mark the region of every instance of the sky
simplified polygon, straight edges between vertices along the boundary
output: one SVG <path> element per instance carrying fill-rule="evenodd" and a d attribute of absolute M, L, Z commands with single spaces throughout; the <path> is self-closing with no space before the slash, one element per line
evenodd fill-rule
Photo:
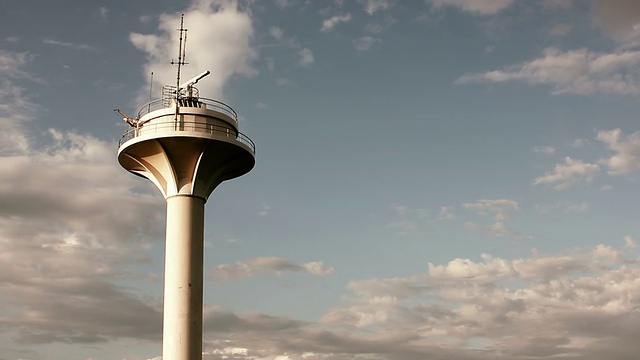
<path fill-rule="evenodd" d="M 160 360 L 161 352 L 165 201 L 151 182 L 128 173 L 116 163 L 117 141 L 129 127 L 113 109 L 133 115 L 151 98 L 159 98 L 162 84 L 175 84 L 178 34 L 181 13 L 188 31 L 183 79 L 211 70 L 197 85 L 201 95 L 228 103 L 239 114 L 240 130 L 257 143 L 256 166 L 250 173 L 218 186 L 206 204 L 203 360 L 414 360 L 636 359 L 640 348 L 640 223 L 638 219 L 640 168 L 640 2 L 633 0 L 337 0 L 45 1 L 25 0 L 3 3 L 0 22 L 0 360 Z"/>

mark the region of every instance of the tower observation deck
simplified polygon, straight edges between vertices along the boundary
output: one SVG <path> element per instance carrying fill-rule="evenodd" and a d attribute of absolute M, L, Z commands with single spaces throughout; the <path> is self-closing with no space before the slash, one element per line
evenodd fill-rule
<path fill-rule="evenodd" d="M 128 171 L 153 181 L 165 198 L 177 195 L 191 195 L 201 197 L 206 200 L 215 187 L 222 182 L 242 175 L 250 171 L 255 164 L 255 145 L 251 139 L 238 130 L 237 114 L 231 107 L 219 101 L 201 97 L 190 96 L 177 98 L 164 97 L 144 105 L 139 111 L 131 128 L 126 131 L 119 141 L 118 161 Z"/>
<path fill-rule="evenodd" d="M 118 161 L 123 168 L 134 174 L 148 179 L 153 182 L 165 198 L 167 206 L 166 227 L 163 320 L 163 360 L 202 360 L 203 261 L 204 243 L 204 213 L 205 203 L 212 192 L 221 182 L 247 174 L 255 166 L 255 146 L 249 137 L 239 132 L 237 114 L 231 107 L 219 101 L 201 97 L 194 84 L 207 75 L 207 71 L 182 85 L 163 87 L 162 98 L 142 106 L 136 117 L 131 117 L 116 109 L 131 126 L 119 140 L 117 155 Z M 187 32 L 181 25 L 177 85 L 180 81 L 180 65 L 185 64 L 181 36 Z"/>

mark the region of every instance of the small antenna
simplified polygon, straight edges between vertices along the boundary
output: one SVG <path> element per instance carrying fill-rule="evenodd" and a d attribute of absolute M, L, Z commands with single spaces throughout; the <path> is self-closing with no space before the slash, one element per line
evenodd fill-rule
<path fill-rule="evenodd" d="M 153 81 L 153 77 L 154 73 L 152 72 L 151 71 L 150 84 L 149 93 L 149 97 L 148 112 L 150 112 L 150 110 L 152 99 L 152 95 Z"/>
<path fill-rule="evenodd" d="M 178 61 L 171 61 L 172 66 L 177 64 L 178 68 L 177 70 L 176 93 L 176 99 L 180 98 L 179 90 L 180 84 L 181 66 L 188 64 L 185 62 L 186 38 L 187 29 L 184 29 L 183 22 L 184 24 L 184 14 L 181 14 L 181 20 L 180 29 L 176 29 L 179 31 L 179 44 Z M 183 34 L 184 36 L 184 46 L 183 43 Z"/>

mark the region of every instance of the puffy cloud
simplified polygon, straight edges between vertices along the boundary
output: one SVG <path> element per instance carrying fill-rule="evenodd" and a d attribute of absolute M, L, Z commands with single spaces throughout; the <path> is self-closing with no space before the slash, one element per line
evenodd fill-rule
<path fill-rule="evenodd" d="M 324 350 L 327 356 L 359 350 L 356 344 L 366 345 L 369 341 L 395 338 L 398 343 L 381 349 L 370 345 L 367 353 L 378 359 L 402 359 L 441 358 L 470 360 L 475 359 L 527 359 L 532 357 L 548 359 L 566 356 L 586 360 L 595 360 L 607 354 L 622 354 L 619 358 L 632 358 L 637 346 L 628 330 L 640 324 L 640 316 L 633 299 L 639 295 L 636 277 L 640 272 L 637 261 L 627 258 L 621 251 L 606 245 L 599 245 L 592 248 L 573 251 L 561 256 L 538 256 L 510 260 L 483 254 L 480 261 L 458 258 L 441 265 L 430 264 L 426 273 L 403 277 L 351 281 L 348 286 L 355 294 L 341 306 L 334 308 L 321 319 L 321 324 L 330 325 L 341 340 L 329 333 L 324 335 L 325 346 L 319 349 L 315 342 L 308 343 L 307 351 Z"/>
<path fill-rule="evenodd" d="M 286 259 L 275 257 L 260 257 L 236 262 L 232 264 L 220 264 L 210 271 L 210 275 L 215 279 L 219 281 L 227 281 L 237 279 L 251 278 L 257 276 L 271 274 L 279 275 L 287 271 L 291 272 L 306 273 L 317 276 L 325 276 L 333 273 L 333 268 L 320 261 L 300 264 L 296 264 Z"/>
<path fill-rule="evenodd" d="M 184 11 L 185 26 L 188 30 L 186 60 L 190 64 L 182 69 L 182 79 L 188 79 L 206 70 L 211 71 L 211 75 L 198 84 L 201 94 L 211 97 L 221 97 L 225 83 L 234 74 L 249 76 L 255 75 L 257 72 L 251 64 L 257 56 L 256 50 L 251 46 L 250 41 L 254 31 L 251 19 L 248 13 L 239 10 L 237 2 L 224 0 L 201 0 L 192 2 L 191 6 Z M 130 34 L 130 41 L 139 49 L 147 53 L 147 61 L 143 68 L 147 78 L 152 71 L 155 75 L 155 80 L 161 84 L 174 85 L 176 68 L 170 64 L 170 59 L 177 59 L 179 36 L 180 13 L 160 15 L 158 27 L 160 34 L 151 34 L 147 35 L 135 33 Z M 143 104 L 148 96 L 148 90 L 141 90 L 138 100 Z"/>
<path fill-rule="evenodd" d="M 557 164 L 552 172 L 548 172 L 544 175 L 533 180 L 533 185 L 556 183 L 559 183 L 553 187 L 557 190 L 561 190 L 566 189 L 576 184 L 584 181 L 589 182 L 598 175 L 600 168 L 597 164 L 585 163 L 579 160 L 575 160 L 567 156 L 564 160 L 564 164 Z"/>
<path fill-rule="evenodd" d="M 627 235 L 623 238 L 625 243 L 625 248 L 637 248 L 637 240 L 631 236 L 629 235 Z"/>
<path fill-rule="evenodd" d="M 640 93 L 640 79 L 634 69 L 640 65 L 640 51 L 622 51 L 608 54 L 592 52 L 586 49 L 565 51 L 555 48 L 546 48 L 540 58 L 504 69 L 475 74 L 467 74 L 457 79 L 455 83 L 462 84 L 480 82 L 494 82 L 521 81 L 534 85 L 541 84 L 554 86 L 553 94 L 567 93 L 584 94 L 598 93 L 631 95 Z"/>
<path fill-rule="evenodd" d="M 344 15 L 336 15 L 330 18 L 323 21 L 321 29 L 322 32 L 329 32 L 333 30 L 338 24 L 344 22 L 344 23 L 349 22 L 352 18 L 351 14 L 349 13 L 348 13 Z"/>
<path fill-rule="evenodd" d="M 549 155 L 553 155 L 554 154 L 556 149 L 554 147 L 548 146 L 537 146 L 533 148 L 533 151 L 537 153 L 541 153 Z"/>
<path fill-rule="evenodd" d="M 270 27 L 269 30 L 270 34 L 277 40 L 281 40 L 283 38 L 284 34 L 284 30 L 278 27 Z"/>
<path fill-rule="evenodd" d="M 446 206 L 442 206 L 439 210 L 435 220 L 438 222 L 441 221 L 450 220 L 455 219 L 455 215 L 454 213 L 455 209 L 452 207 Z"/>
<path fill-rule="evenodd" d="M 51 129 L 40 139 L 21 126 L 26 120 L 34 121 L 38 106 L 23 95 L 17 81 L 38 81 L 25 70 L 29 58 L 20 54 L 1 53 L 0 62 L 7 71 L 0 73 L 0 124 L 4 131 L 0 153 L 0 295 L 0 301 L 3 305 L 0 315 L 0 327 L 18 342 L 29 344 L 58 342 L 74 344 L 104 342 L 119 338 L 157 340 L 160 335 L 161 317 L 158 302 L 152 299 L 143 299 L 121 286 L 115 284 L 115 279 L 146 278 L 140 271 L 154 261 L 145 253 L 161 237 L 164 209 L 162 197 L 153 190 L 118 167 L 114 154 L 115 145 L 88 135 L 55 129 Z"/>
<path fill-rule="evenodd" d="M 302 48 L 298 53 L 299 58 L 298 63 L 299 65 L 304 67 L 313 64 L 315 60 L 313 54 L 311 50 L 307 48 Z"/>
<path fill-rule="evenodd" d="M 465 11 L 466 11 L 483 15 L 489 15 L 494 14 L 506 8 L 512 4 L 515 0 L 427 0 L 436 7 L 451 6 L 457 7 Z"/>
<path fill-rule="evenodd" d="M 462 208 L 475 211 L 477 215 L 484 217 L 488 215 L 492 216 L 492 222 L 482 225 L 474 221 L 469 221 L 464 224 L 465 229 L 473 231 L 478 231 L 486 233 L 491 236 L 496 237 L 510 237 L 517 240 L 530 238 L 510 228 L 506 223 L 509 218 L 509 212 L 519 209 L 517 201 L 507 199 L 501 199 L 489 200 L 483 199 L 473 203 L 463 203 Z"/>
<path fill-rule="evenodd" d="M 608 173 L 612 175 L 624 174 L 637 169 L 640 167 L 640 132 L 636 132 L 624 137 L 620 128 L 607 131 L 599 131 L 597 134 L 597 139 L 605 144 L 608 148 L 617 153 L 601 162 L 609 168 Z"/>
<path fill-rule="evenodd" d="M 386 10 L 392 6 L 393 5 L 392 1 L 388 0 L 362 0 L 366 12 L 370 15 L 372 15 L 379 10 Z"/>
<path fill-rule="evenodd" d="M 353 42 L 355 48 L 360 51 L 366 51 L 370 49 L 374 44 L 381 41 L 380 39 L 369 36 L 364 36 L 362 37 L 356 38 Z"/>
<path fill-rule="evenodd" d="M 640 43 L 640 3 L 634 0 L 595 0 L 593 7 L 593 15 L 595 23 L 602 29 L 605 34 L 614 40 L 621 46 L 626 48 L 637 47 Z"/>

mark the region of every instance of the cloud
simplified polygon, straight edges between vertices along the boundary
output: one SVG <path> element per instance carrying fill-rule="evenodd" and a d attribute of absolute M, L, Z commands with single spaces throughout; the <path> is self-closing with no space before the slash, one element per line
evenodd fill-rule
<path fill-rule="evenodd" d="M 622 48 L 632 48 L 640 45 L 640 10 L 640 2 L 633 0 L 596 0 L 592 6 L 594 22 L 601 28 L 604 33 L 619 44 Z"/>
<path fill-rule="evenodd" d="M 625 235 L 624 238 L 625 245 L 623 246 L 626 248 L 636 248 L 638 247 L 636 239 L 629 235 Z"/>
<path fill-rule="evenodd" d="M 395 213 L 395 219 L 387 225 L 387 228 L 395 230 L 395 236 L 404 236 L 425 235 L 429 233 L 421 229 L 421 227 L 417 222 L 423 222 L 429 215 L 429 211 L 423 208 L 413 209 L 411 207 L 403 205 L 395 205 L 390 208 Z"/>
<path fill-rule="evenodd" d="M 182 78 L 187 79 L 208 69 L 212 74 L 198 84 L 201 94 L 215 98 L 222 98 L 224 85 L 232 75 L 254 76 L 258 72 L 252 65 L 258 54 L 251 44 L 251 39 L 254 31 L 250 14 L 240 11 L 236 2 L 223 0 L 202 0 L 192 2 L 191 6 L 184 11 L 184 22 L 187 29 L 186 61 L 190 64 L 182 68 Z M 162 85 L 175 85 L 176 67 L 170 64 L 171 59 L 177 60 L 179 36 L 180 13 L 160 15 L 158 27 L 159 34 L 148 34 L 130 33 L 130 40 L 135 47 L 147 54 L 147 61 L 143 68 L 146 77 L 153 71 L 155 81 Z M 141 89 L 138 98 L 139 103 L 147 102 L 148 89 Z"/>
<path fill-rule="evenodd" d="M 491 200 L 484 199 L 471 203 L 463 203 L 462 208 L 475 211 L 477 215 L 482 217 L 491 216 L 493 221 L 482 225 L 474 221 L 469 221 L 464 224 L 464 228 L 468 230 L 484 232 L 493 237 L 510 237 L 517 240 L 530 238 L 510 228 L 506 223 L 510 218 L 509 213 L 519 209 L 518 203 L 514 200 L 506 199 L 497 199 Z"/>
<path fill-rule="evenodd" d="M 303 351 L 320 352 L 331 359 L 347 359 L 365 353 L 375 358 L 388 360 L 405 359 L 442 358 L 464 360 L 513 359 L 570 357 L 585 360 L 595 360 L 607 355 L 622 359 L 632 359 L 637 350 L 634 339 L 638 332 L 634 330 L 640 323 L 640 316 L 633 301 L 640 293 L 635 284 L 640 271 L 637 261 L 625 256 L 620 250 L 602 244 L 586 249 L 577 249 L 558 256 L 533 256 L 529 258 L 506 259 L 483 254 L 479 260 L 457 258 L 443 264 L 429 263 L 425 273 L 403 277 L 351 280 L 347 286 L 354 294 L 322 317 L 319 323 L 329 325 L 334 332 L 324 332 L 321 343 L 309 339 L 311 330 L 305 329 L 286 343 L 289 356 Z M 291 344 L 302 344 L 293 354 Z M 382 341 L 386 346 L 374 346 L 374 341 Z"/>
<path fill-rule="evenodd" d="M 349 22 L 352 18 L 350 13 L 348 13 L 344 15 L 337 15 L 323 21 L 321 29 L 322 32 L 329 32 L 333 30 L 339 23 L 345 23 Z"/>
<path fill-rule="evenodd" d="M 435 7 L 454 6 L 466 11 L 482 15 L 489 15 L 497 13 L 511 5 L 516 0 L 426 0 L 429 2 Z"/>
<path fill-rule="evenodd" d="M 480 215 L 484 216 L 489 215 L 493 215 L 495 220 L 500 221 L 504 220 L 509 219 L 508 212 L 512 210 L 519 210 L 518 203 L 514 200 L 507 199 L 503 199 L 489 200 L 483 199 L 473 203 L 465 203 L 461 206 L 466 209 L 474 210 Z"/>
<path fill-rule="evenodd" d="M 616 153 L 612 156 L 601 161 L 608 167 L 608 174 L 615 175 L 624 174 L 640 168 L 640 132 L 636 132 L 624 137 L 620 128 L 607 131 L 599 131 L 597 134 L 597 139 L 606 145 L 611 150 Z"/>
<path fill-rule="evenodd" d="M 533 148 L 533 151 L 536 153 L 540 153 L 548 155 L 553 155 L 555 152 L 555 148 L 550 146 L 537 146 Z"/>
<path fill-rule="evenodd" d="M 442 221 L 455 219 L 455 215 L 454 213 L 455 209 L 453 207 L 443 206 L 439 209 L 437 216 L 435 220 L 438 222 Z"/>
<path fill-rule="evenodd" d="M 101 22 L 105 23 L 109 21 L 110 14 L 110 10 L 106 7 L 102 6 L 98 8 L 98 15 Z"/>
<path fill-rule="evenodd" d="M 504 69 L 475 74 L 467 74 L 457 79 L 454 83 L 463 84 L 482 82 L 491 82 L 500 83 L 510 81 L 521 81 L 533 85 L 549 85 L 553 87 L 552 93 L 557 94 L 571 93 L 576 94 L 589 94 L 596 93 L 626 95 L 634 95 L 640 93 L 640 78 L 634 70 L 640 65 L 640 51 L 623 51 L 612 53 L 598 53 L 583 49 L 565 51 L 555 48 L 546 48 L 540 58 Z"/>
<path fill-rule="evenodd" d="M 271 209 L 271 208 L 268 204 L 264 203 L 263 203 L 259 212 L 258 215 L 264 217 L 268 216 Z M 266 106 L 265 107 L 266 109 Z"/>
<path fill-rule="evenodd" d="M 366 12 L 370 15 L 372 15 L 379 10 L 386 10 L 392 6 L 393 2 L 389 0 L 363 0 L 361 1 L 363 4 Z"/>
<path fill-rule="evenodd" d="M 43 135 L 29 133 L 22 125 L 26 121 L 36 121 L 39 106 L 23 93 L 19 83 L 38 78 L 26 71 L 29 58 L 21 54 L 2 52 L 0 56 L 0 63 L 5 71 L 0 72 L 0 125 L 4 131 L 0 153 L 0 295 L 3 306 L 0 315 L 0 327 L 18 342 L 32 344 L 59 342 L 71 344 L 99 343 L 119 338 L 133 338 L 143 340 L 156 340 L 160 337 L 161 319 L 158 302 L 138 297 L 128 289 L 114 284 L 115 279 L 147 279 L 143 273 L 153 261 L 146 253 L 161 237 L 164 209 L 162 197 L 144 183 L 119 168 L 114 160 L 115 145 L 88 135 L 51 128 Z"/>
<path fill-rule="evenodd" d="M 354 39 L 353 42 L 354 46 L 357 50 L 362 51 L 366 51 L 368 50 L 375 44 L 382 41 L 383 40 L 369 36 L 364 36 Z"/>
<path fill-rule="evenodd" d="M 298 63 L 301 66 L 305 67 L 310 65 L 314 63 L 315 59 L 313 54 L 311 50 L 307 48 L 302 48 L 298 53 L 299 58 Z"/>
<path fill-rule="evenodd" d="M 95 50 L 94 48 L 88 45 L 84 44 L 78 44 L 67 42 L 60 41 L 47 38 L 46 38 L 41 41 L 45 44 L 57 46 L 66 47 L 74 49 L 85 50 Z"/>
<path fill-rule="evenodd" d="M 275 257 L 260 257 L 237 262 L 232 264 L 220 264 L 210 271 L 210 276 L 219 281 L 227 281 L 239 279 L 251 278 L 263 275 L 280 275 L 284 272 L 289 272 L 306 273 L 317 276 L 325 276 L 333 273 L 333 268 L 319 261 L 306 263 L 298 265 L 286 259 Z"/>
<path fill-rule="evenodd" d="M 274 26 L 269 28 L 270 35 L 276 39 L 277 40 L 282 40 L 282 39 L 284 35 L 284 30 L 278 27 L 277 27 Z"/>
<path fill-rule="evenodd" d="M 588 139 L 578 138 L 579 139 L 575 139 L 571 144 L 572 147 L 577 148 L 581 148 L 585 146 L 589 143 L 589 141 Z"/>
<path fill-rule="evenodd" d="M 544 175 L 533 180 L 533 185 L 559 183 L 553 187 L 557 190 L 563 190 L 581 182 L 590 182 L 598 175 L 600 168 L 597 164 L 585 163 L 580 160 L 575 160 L 569 157 L 565 157 L 564 164 L 557 164 L 552 172 L 548 172 Z"/>

